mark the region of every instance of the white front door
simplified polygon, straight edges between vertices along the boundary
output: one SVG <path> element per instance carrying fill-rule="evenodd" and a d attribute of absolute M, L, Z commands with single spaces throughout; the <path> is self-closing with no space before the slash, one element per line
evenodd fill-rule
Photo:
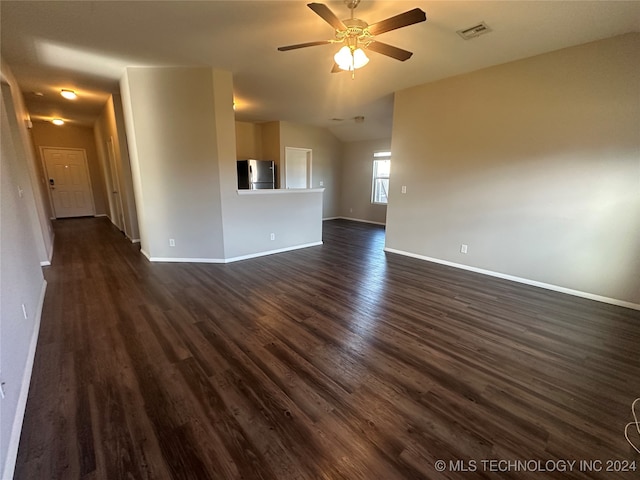
<path fill-rule="evenodd" d="M 95 214 L 93 199 L 85 151 L 81 149 L 63 149 L 44 147 L 42 149 L 54 213 L 56 218 L 87 216 Z"/>
<path fill-rule="evenodd" d="M 285 147 L 285 186 L 289 189 L 302 189 L 311 188 L 311 177 L 312 149 Z"/>

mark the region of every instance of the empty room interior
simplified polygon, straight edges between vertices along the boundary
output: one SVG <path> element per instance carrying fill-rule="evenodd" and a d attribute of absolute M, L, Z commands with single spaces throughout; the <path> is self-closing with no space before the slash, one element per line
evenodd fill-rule
<path fill-rule="evenodd" d="M 235 1 L 0 1 L 1 102 L 0 331 L 0 479 L 280 479 L 637 478 L 640 461 L 640 1 L 429 1 L 425 0 Z"/>

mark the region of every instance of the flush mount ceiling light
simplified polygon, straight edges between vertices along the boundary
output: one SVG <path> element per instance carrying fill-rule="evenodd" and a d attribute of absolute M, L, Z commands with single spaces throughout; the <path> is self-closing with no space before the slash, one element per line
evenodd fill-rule
<path fill-rule="evenodd" d="M 60 93 L 63 97 L 67 99 L 72 100 L 76 99 L 77 97 L 76 93 L 72 90 L 66 89 L 62 89 Z"/>
<path fill-rule="evenodd" d="M 285 51 L 308 47 L 330 44 L 339 44 L 343 45 L 334 57 L 335 63 L 331 72 L 351 71 L 353 79 L 355 70 L 366 65 L 370 61 L 363 50 L 372 51 L 404 62 L 412 56 L 412 52 L 377 41 L 376 36 L 386 32 L 422 22 L 426 20 L 426 14 L 419 7 L 373 24 L 371 24 L 354 17 L 354 10 L 361 0 L 343 0 L 345 4 L 351 11 L 350 19 L 340 20 L 325 4 L 315 3 L 310 3 L 306 5 L 335 29 L 335 35 L 333 39 L 310 42 L 279 47 L 278 51 Z"/>
<path fill-rule="evenodd" d="M 55 125 L 60 126 L 64 124 L 65 123 L 62 119 L 58 118 L 55 118 L 51 120 L 51 124 L 52 123 Z"/>

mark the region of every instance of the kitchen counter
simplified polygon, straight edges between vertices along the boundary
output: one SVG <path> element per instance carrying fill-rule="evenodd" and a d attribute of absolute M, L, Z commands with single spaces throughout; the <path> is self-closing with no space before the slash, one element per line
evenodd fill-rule
<path fill-rule="evenodd" d="M 317 193 L 321 193 L 325 191 L 324 187 L 319 188 L 303 189 L 268 189 L 256 190 L 242 189 L 236 190 L 238 195 L 259 195 L 286 194 L 294 194 Z"/>

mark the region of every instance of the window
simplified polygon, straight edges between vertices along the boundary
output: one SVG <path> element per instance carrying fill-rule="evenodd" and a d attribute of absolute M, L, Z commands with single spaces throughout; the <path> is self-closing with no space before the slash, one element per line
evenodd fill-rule
<path fill-rule="evenodd" d="M 374 153 L 373 168 L 372 199 L 372 203 L 377 204 L 388 204 L 388 199 L 390 164 L 391 152 L 387 151 Z"/>

